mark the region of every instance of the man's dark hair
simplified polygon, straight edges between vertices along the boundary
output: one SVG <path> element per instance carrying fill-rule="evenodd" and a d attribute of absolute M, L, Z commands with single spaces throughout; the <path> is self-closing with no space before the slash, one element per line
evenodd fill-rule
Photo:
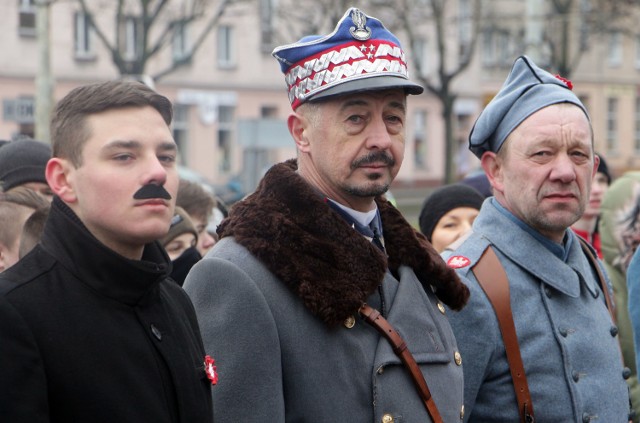
<path fill-rule="evenodd" d="M 47 207 L 38 209 L 27 218 L 22 229 L 19 248 L 19 259 L 21 259 L 37 245 L 42 235 L 49 213 L 50 207 Z"/>
<path fill-rule="evenodd" d="M 51 123 L 51 141 L 54 157 L 69 159 L 73 165 L 77 167 L 81 165 L 81 154 L 83 145 L 91 135 L 90 130 L 86 124 L 86 116 L 110 110 L 131 107 L 143 107 L 150 106 L 157 110 L 163 118 L 168 127 L 171 123 L 173 115 L 172 105 L 169 100 L 142 83 L 131 81 L 115 80 L 78 87 L 69 92 L 56 106 Z"/>
<path fill-rule="evenodd" d="M 211 215 L 213 207 L 216 206 L 216 201 L 214 195 L 208 191 L 199 183 L 183 179 L 180 179 L 177 198 L 176 201 L 176 205 L 183 208 L 190 216 L 207 221 Z"/>
<path fill-rule="evenodd" d="M 9 192 L 4 192 L 0 193 L 0 201 L 9 202 L 35 210 L 48 207 L 50 203 L 43 195 L 26 187 L 21 186 L 13 189 Z"/>

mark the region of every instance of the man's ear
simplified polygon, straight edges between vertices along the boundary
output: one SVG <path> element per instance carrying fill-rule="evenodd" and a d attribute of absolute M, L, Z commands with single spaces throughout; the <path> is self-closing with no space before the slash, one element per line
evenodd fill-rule
<path fill-rule="evenodd" d="M 306 136 L 306 130 L 308 126 L 308 122 L 305 117 L 295 112 L 290 114 L 287 122 L 289 131 L 297 147 L 300 152 L 309 152 L 309 142 Z"/>
<path fill-rule="evenodd" d="M 502 193 L 503 189 L 503 181 L 502 162 L 500 158 L 495 152 L 487 151 L 482 155 L 481 160 L 481 165 L 489 181 L 492 188 Z"/>
<path fill-rule="evenodd" d="M 62 199 L 66 203 L 72 203 L 77 201 L 74 184 L 75 168 L 68 160 L 55 157 L 48 161 L 45 171 L 45 175 L 48 183 L 52 191 Z"/>

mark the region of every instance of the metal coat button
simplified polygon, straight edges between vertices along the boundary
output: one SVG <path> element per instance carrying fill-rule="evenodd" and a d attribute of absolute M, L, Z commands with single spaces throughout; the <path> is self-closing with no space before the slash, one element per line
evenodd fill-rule
<path fill-rule="evenodd" d="M 562 327 L 560 329 L 559 327 L 559 332 L 562 337 L 567 337 L 568 333 L 568 330 L 566 328 Z"/>
<path fill-rule="evenodd" d="M 454 354 L 454 358 L 456 365 L 460 366 L 462 363 L 462 359 L 461 355 L 457 350 Z"/>
<path fill-rule="evenodd" d="M 617 327 L 618 326 L 612 326 L 610 329 L 610 333 L 612 337 L 614 337 L 618 335 L 619 331 Z"/>
<path fill-rule="evenodd" d="M 589 423 L 591 420 L 591 415 L 585 412 L 582 416 L 582 421 L 585 423 Z"/>
<path fill-rule="evenodd" d="M 464 418 L 465 410 L 464 405 L 461 406 L 460 415 L 460 420 L 463 420 Z"/>
<path fill-rule="evenodd" d="M 354 316 L 350 316 L 346 319 L 345 319 L 344 323 L 343 323 L 346 328 L 350 329 L 354 327 L 356 322 Z"/>
<path fill-rule="evenodd" d="M 382 423 L 393 423 L 394 421 L 394 419 L 392 415 L 390 414 L 384 414 L 381 419 Z"/>
<path fill-rule="evenodd" d="M 553 297 L 552 296 L 552 293 L 550 288 L 546 287 L 544 289 L 545 295 L 549 298 Z"/>
<path fill-rule="evenodd" d="M 445 313 L 445 308 L 443 304 L 439 302 L 437 305 L 438 308 L 440 312 L 444 315 Z"/>
<path fill-rule="evenodd" d="M 150 328 L 152 333 L 158 341 L 161 341 L 162 339 L 162 334 L 160 330 L 153 324 L 151 324 Z"/>
<path fill-rule="evenodd" d="M 626 366 L 623 370 L 622 375 L 624 380 L 626 380 L 630 378 L 632 373 L 630 369 L 627 367 Z"/>

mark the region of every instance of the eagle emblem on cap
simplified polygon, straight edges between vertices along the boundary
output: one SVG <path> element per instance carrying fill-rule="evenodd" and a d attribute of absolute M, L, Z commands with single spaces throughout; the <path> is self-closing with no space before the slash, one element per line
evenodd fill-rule
<path fill-rule="evenodd" d="M 372 34 L 370 28 L 366 26 L 366 16 L 363 12 L 358 9 L 354 9 L 351 14 L 352 21 L 355 25 L 350 28 L 350 33 L 352 37 L 360 41 L 365 41 L 369 39 Z"/>

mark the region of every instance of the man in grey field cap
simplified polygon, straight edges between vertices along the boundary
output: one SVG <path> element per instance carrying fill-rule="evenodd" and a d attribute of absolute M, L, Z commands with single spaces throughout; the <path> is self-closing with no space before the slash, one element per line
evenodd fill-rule
<path fill-rule="evenodd" d="M 480 115 L 470 135 L 470 148 L 479 159 L 490 181 L 494 195 L 485 201 L 473 226 L 473 233 L 447 260 L 471 291 L 469 305 L 459 313 L 451 313 L 450 319 L 465 362 L 464 366 L 466 421 L 483 423 L 527 421 L 546 422 L 628 422 L 630 413 L 627 383 L 628 372 L 623 368 L 616 327 L 607 304 L 609 284 L 598 277 L 600 263 L 587 257 L 596 254 L 590 246 L 582 247 L 578 238 L 568 227 L 582 215 L 598 165 L 593 148 L 593 133 L 586 108 L 573 92 L 571 82 L 542 70 L 527 57 L 517 58 L 503 87 Z M 497 316 L 510 305 L 516 340 L 515 348 L 504 333 Z M 509 295 L 490 302 L 500 267 L 507 274 L 501 289 Z M 481 263 L 486 263 L 494 253 L 497 259 L 488 270 L 493 286 L 482 276 Z M 513 351 L 519 351 L 524 374 L 516 370 Z M 523 379 L 528 386 L 529 396 L 524 395 Z"/>

